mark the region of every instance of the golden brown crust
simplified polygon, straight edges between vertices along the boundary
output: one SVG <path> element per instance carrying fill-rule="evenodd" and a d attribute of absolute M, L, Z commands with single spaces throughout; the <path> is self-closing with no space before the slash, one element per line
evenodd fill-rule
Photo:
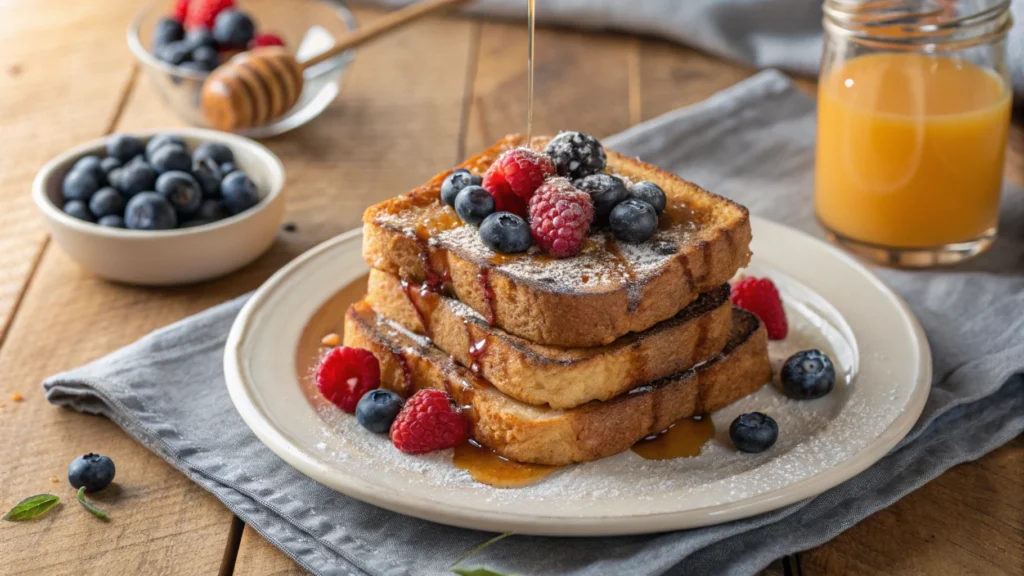
<path fill-rule="evenodd" d="M 594 460 L 626 450 L 638 440 L 664 429 L 680 418 L 712 412 L 757 390 L 771 379 L 765 330 L 756 317 L 742 310 L 734 310 L 730 341 L 721 354 L 695 368 L 660 380 L 604 402 L 595 401 L 567 410 L 536 407 L 514 400 L 451 360 L 427 341 L 403 330 L 376 314 L 366 302 L 360 302 L 352 306 L 346 315 L 344 344 L 370 349 L 381 362 L 382 385 L 406 394 L 425 388 L 447 389 L 460 404 L 464 405 L 472 424 L 473 438 L 503 456 L 518 461 L 557 465 Z"/>
<path fill-rule="evenodd" d="M 532 254 L 503 259 L 470 247 L 473 238 L 464 233 L 454 212 L 439 201 L 440 184 L 451 171 L 446 171 L 414 191 L 368 208 L 364 215 L 363 256 L 371 266 L 413 282 L 449 280 L 456 297 L 510 333 L 540 344 L 573 347 L 607 345 L 628 332 L 639 332 L 673 316 L 704 292 L 726 283 L 749 259 L 750 227 L 747 209 L 646 163 L 607 151 L 609 170 L 628 179 L 654 181 L 666 191 L 671 209 L 677 205 L 686 217 L 663 233 L 681 239 L 671 247 L 667 241 L 657 245 L 668 250 L 653 268 L 633 273 L 628 255 L 616 263 L 608 250 L 623 252 L 614 241 L 594 242 L 576 259 L 594 259 L 600 264 L 593 281 L 544 277 L 543 267 L 554 269 L 566 261 L 553 262 Z M 509 136 L 461 166 L 480 174 L 504 151 L 522 144 L 520 136 Z M 523 259 L 534 259 L 534 274 L 523 273 Z M 547 139 L 534 139 L 532 146 L 542 148 Z"/>

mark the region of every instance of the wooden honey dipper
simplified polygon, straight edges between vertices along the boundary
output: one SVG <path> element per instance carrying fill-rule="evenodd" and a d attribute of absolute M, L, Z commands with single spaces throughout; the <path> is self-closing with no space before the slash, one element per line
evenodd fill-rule
<path fill-rule="evenodd" d="M 302 93 L 304 70 L 395 29 L 429 15 L 451 9 L 470 0 L 432 0 L 413 4 L 379 19 L 343 38 L 330 49 L 303 62 L 298 62 L 290 52 L 280 46 L 260 47 L 237 55 L 217 68 L 207 77 L 202 86 L 201 103 L 204 116 L 211 127 L 225 131 L 236 131 L 266 124 L 282 116 L 294 106 Z"/>

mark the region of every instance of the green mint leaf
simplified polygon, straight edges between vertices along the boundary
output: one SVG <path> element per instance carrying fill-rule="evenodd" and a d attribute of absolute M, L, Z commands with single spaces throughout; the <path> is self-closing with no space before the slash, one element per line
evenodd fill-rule
<path fill-rule="evenodd" d="M 51 494 L 39 494 L 24 499 L 11 509 L 7 514 L 3 516 L 3 520 L 12 521 L 23 521 L 36 518 L 46 513 L 56 505 L 59 501 L 59 497 Z"/>
<path fill-rule="evenodd" d="M 463 576 L 512 576 L 481 567 L 475 568 L 458 568 L 459 564 L 486 548 L 507 537 L 514 535 L 514 533 L 508 532 L 497 536 L 483 543 L 471 550 L 454 562 L 451 569 L 453 573 Z"/>
<path fill-rule="evenodd" d="M 481 568 L 453 568 L 452 571 L 461 576 L 513 576 L 488 569 L 480 567 Z"/>
<path fill-rule="evenodd" d="M 81 505 L 88 511 L 98 518 L 106 520 L 109 519 L 108 514 L 104 511 L 87 502 L 85 498 L 85 486 L 79 488 L 77 498 Z"/>

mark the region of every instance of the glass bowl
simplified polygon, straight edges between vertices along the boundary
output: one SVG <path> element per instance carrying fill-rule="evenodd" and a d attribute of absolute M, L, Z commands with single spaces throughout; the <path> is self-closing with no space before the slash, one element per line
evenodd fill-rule
<path fill-rule="evenodd" d="M 355 20 L 350 11 L 340 2 L 328 0 L 238 0 L 235 7 L 248 13 L 256 23 L 257 33 L 272 32 L 279 35 L 300 61 L 322 52 L 333 45 L 335 40 L 356 28 Z M 159 18 L 170 15 L 173 1 L 158 0 L 142 9 L 128 28 L 127 39 L 130 48 L 163 101 L 181 118 L 194 126 L 209 127 L 202 113 L 200 96 L 203 82 L 208 74 L 204 72 L 172 65 L 158 59 L 150 50 L 155 26 Z M 342 75 L 354 56 L 350 50 L 304 71 L 304 87 L 298 102 L 287 114 L 271 123 L 237 132 L 251 138 L 262 138 L 281 134 L 304 124 L 319 115 L 337 96 Z"/>

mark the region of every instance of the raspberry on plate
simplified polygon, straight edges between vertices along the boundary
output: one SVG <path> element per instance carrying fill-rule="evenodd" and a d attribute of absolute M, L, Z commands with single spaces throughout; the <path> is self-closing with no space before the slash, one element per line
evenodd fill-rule
<path fill-rule="evenodd" d="M 485 173 L 483 186 L 495 199 L 499 211 L 509 211 L 525 217 L 526 204 L 547 178 L 555 174 L 555 168 L 550 158 L 545 154 L 525 148 L 518 148 L 504 152 Z M 518 203 L 512 198 L 508 198 L 509 194 L 517 197 L 523 201 Z M 508 207 L 523 208 L 523 213 Z"/>
<path fill-rule="evenodd" d="M 780 295 L 777 289 L 770 279 L 766 278 L 747 277 L 732 285 L 731 290 L 731 300 L 734 305 L 755 314 L 765 325 L 769 338 L 773 340 L 780 340 L 785 339 L 788 333 L 788 325 Z"/>
<path fill-rule="evenodd" d="M 379 362 L 369 350 L 343 346 L 333 349 L 324 356 L 316 370 L 315 381 L 320 392 L 330 401 L 347 413 L 354 413 L 360 399 L 367 391 L 380 387 L 380 369 Z"/>
<path fill-rule="evenodd" d="M 412 454 L 421 454 L 457 446 L 468 439 L 468 422 L 454 406 L 451 397 L 444 391 L 430 389 L 419 391 L 408 399 L 391 426 L 390 435 L 395 447 L 401 451 Z"/>
<path fill-rule="evenodd" d="M 212 30 L 217 16 L 221 11 L 234 6 L 234 0 L 191 0 L 186 3 L 186 12 L 183 24 L 186 30 L 201 27 Z M 176 12 L 180 8 L 176 5 Z"/>
<path fill-rule="evenodd" d="M 556 257 L 569 257 L 578 253 L 594 219 L 595 211 L 590 195 L 577 189 L 565 178 L 556 178 L 550 180 L 539 188 L 530 201 L 529 207 L 531 232 L 535 243 L 547 253 Z"/>

